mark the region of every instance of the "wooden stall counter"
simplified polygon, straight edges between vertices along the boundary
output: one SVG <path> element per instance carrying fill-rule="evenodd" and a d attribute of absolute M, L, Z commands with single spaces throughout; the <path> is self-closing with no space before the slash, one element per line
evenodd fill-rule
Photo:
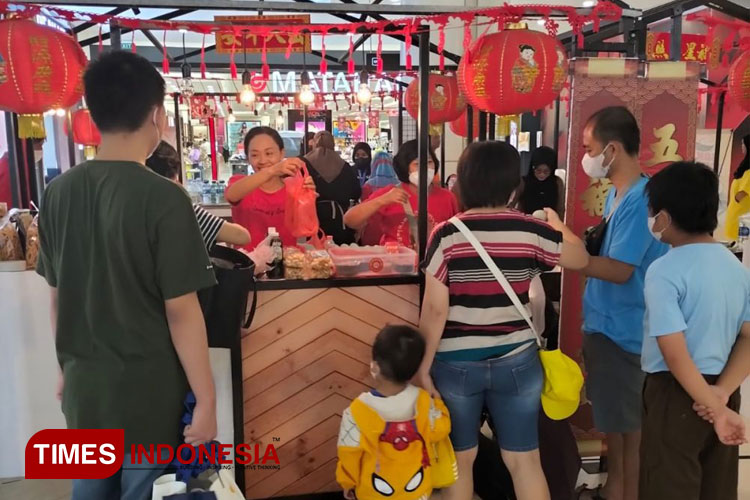
<path fill-rule="evenodd" d="M 271 444 L 278 455 L 279 465 L 268 459 L 265 464 L 249 465 L 245 471 L 246 498 L 253 499 L 302 495 L 306 498 L 315 498 L 315 494 L 340 490 L 335 481 L 337 443 L 341 414 L 353 399 L 370 388 L 369 366 L 372 343 L 378 331 L 388 324 L 419 324 L 419 294 L 418 277 L 405 277 L 311 281 L 271 281 L 258 283 L 258 308 L 249 331 L 244 332 L 241 343 L 244 411 L 244 443 L 259 444 L 261 458 Z"/>

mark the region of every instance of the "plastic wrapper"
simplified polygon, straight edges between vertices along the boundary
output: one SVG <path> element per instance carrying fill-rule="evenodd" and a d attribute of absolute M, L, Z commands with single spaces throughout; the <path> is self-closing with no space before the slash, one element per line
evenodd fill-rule
<path fill-rule="evenodd" d="M 305 279 L 306 258 L 304 252 L 294 247 L 289 247 L 284 249 L 284 267 L 285 279 L 296 280 Z"/>
<path fill-rule="evenodd" d="M 38 216 L 36 216 L 26 231 L 26 263 L 27 269 L 36 269 L 39 252 L 39 239 Z"/>
<path fill-rule="evenodd" d="M 333 262 L 328 252 L 321 250 L 314 250 L 305 252 L 296 248 L 286 248 L 284 254 L 284 261 L 285 279 L 294 280 L 329 279 L 333 274 Z"/>
<path fill-rule="evenodd" d="M 10 221 L 10 216 L 0 219 L 0 261 L 6 261 L 25 260 L 21 242 L 20 236 L 14 223 Z"/>

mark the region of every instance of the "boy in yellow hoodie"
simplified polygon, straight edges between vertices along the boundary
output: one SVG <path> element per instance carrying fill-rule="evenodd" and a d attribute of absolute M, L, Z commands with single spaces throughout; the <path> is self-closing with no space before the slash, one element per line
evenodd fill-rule
<path fill-rule="evenodd" d="M 433 489 L 432 473 L 437 462 L 436 443 L 446 439 L 450 431 L 450 420 L 448 411 L 442 401 L 432 399 L 427 392 L 410 384 L 420 365 L 425 351 L 424 339 L 414 328 L 404 325 L 386 327 L 376 337 L 372 351 L 371 374 L 374 380 L 374 389 L 359 396 L 343 413 L 338 443 L 338 462 L 335 479 L 343 488 L 346 499 L 369 500 L 427 500 Z"/>

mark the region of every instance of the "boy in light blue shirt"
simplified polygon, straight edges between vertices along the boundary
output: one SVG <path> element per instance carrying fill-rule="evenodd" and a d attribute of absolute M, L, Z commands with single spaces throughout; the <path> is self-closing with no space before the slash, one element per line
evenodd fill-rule
<path fill-rule="evenodd" d="M 674 247 L 649 267 L 645 280 L 646 311 L 642 360 L 643 370 L 647 373 L 643 396 L 643 411 L 639 500 L 737 499 L 738 445 L 746 442 L 744 422 L 737 412 L 740 404 L 739 387 L 750 372 L 750 274 L 733 254 L 710 236 L 717 226 L 718 177 L 704 165 L 691 162 L 679 162 L 671 165 L 653 177 L 646 186 L 650 214 L 648 225 L 653 236 Z"/>

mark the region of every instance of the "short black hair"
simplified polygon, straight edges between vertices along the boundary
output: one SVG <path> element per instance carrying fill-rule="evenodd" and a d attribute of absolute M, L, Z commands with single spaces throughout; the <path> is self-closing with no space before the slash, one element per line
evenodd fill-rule
<path fill-rule="evenodd" d="M 533 46 L 526 44 L 521 44 L 523 45 L 519 45 L 519 51 L 523 51 L 529 49 L 535 52 L 535 48 Z"/>
<path fill-rule="evenodd" d="M 143 57 L 128 51 L 113 51 L 102 55 L 90 63 L 83 77 L 86 101 L 93 120 L 101 132 L 132 132 L 137 130 L 150 118 L 156 106 L 163 106 L 165 95 L 165 83 L 163 78 L 150 62 Z"/>
<path fill-rule="evenodd" d="M 372 358 L 379 366 L 381 375 L 388 381 L 396 383 L 408 383 L 416 374 L 422 362 L 426 347 L 424 337 L 412 327 L 407 325 L 388 325 L 379 332 L 375 339 L 372 349 Z"/>
<path fill-rule="evenodd" d="M 250 143 L 256 136 L 265 135 L 271 137 L 278 146 L 280 150 L 284 150 L 284 143 L 279 133 L 273 128 L 266 126 L 256 126 L 248 131 L 244 139 L 244 147 L 245 155 L 249 157 L 248 152 Z"/>
<path fill-rule="evenodd" d="M 554 172 L 557 168 L 557 153 L 552 148 L 545 146 L 539 146 L 532 153 L 530 162 L 532 169 L 540 165 L 546 165 Z"/>
<path fill-rule="evenodd" d="M 181 161 L 178 152 L 168 143 L 162 141 L 149 159 L 146 160 L 146 166 L 158 174 L 169 179 L 174 179 L 178 174 L 181 165 Z"/>
<path fill-rule="evenodd" d="M 457 168 L 458 180 L 456 185 L 463 210 L 487 207 L 497 207 L 507 205 L 513 192 L 518 188 L 521 182 L 520 166 L 521 162 L 520 156 L 516 148 L 506 142 L 492 141 L 485 141 L 471 143 L 464 151 L 459 159 Z"/>
<path fill-rule="evenodd" d="M 604 144 L 614 141 L 620 142 L 624 147 L 625 151 L 631 156 L 638 156 L 640 149 L 640 130 L 637 122 L 633 114 L 625 106 L 613 106 L 606 107 L 594 113 L 587 121 L 586 126 L 592 126 L 592 134 L 596 139 Z"/>
<path fill-rule="evenodd" d="M 419 151 L 418 140 L 414 139 L 406 142 L 401 145 L 393 159 L 394 171 L 401 182 L 405 183 L 409 183 L 409 166 L 411 162 L 418 158 Z M 437 170 L 439 167 L 439 162 L 433 150 L 429 146 L 428 149 L 429 153 Z"/>
<path fill-rule="evenodd" d="M 719 183 L 717 175 L 705 164 L 689 161 L 674 162 L 656 174 L 648 181 L 646 188 L 651 214 L 655 215 L 664 209 L 670 216 L 673 224 L 682 231 L 692 234 L 712 233 L 717 227 L 717 215 L 719 203 Z"/>

